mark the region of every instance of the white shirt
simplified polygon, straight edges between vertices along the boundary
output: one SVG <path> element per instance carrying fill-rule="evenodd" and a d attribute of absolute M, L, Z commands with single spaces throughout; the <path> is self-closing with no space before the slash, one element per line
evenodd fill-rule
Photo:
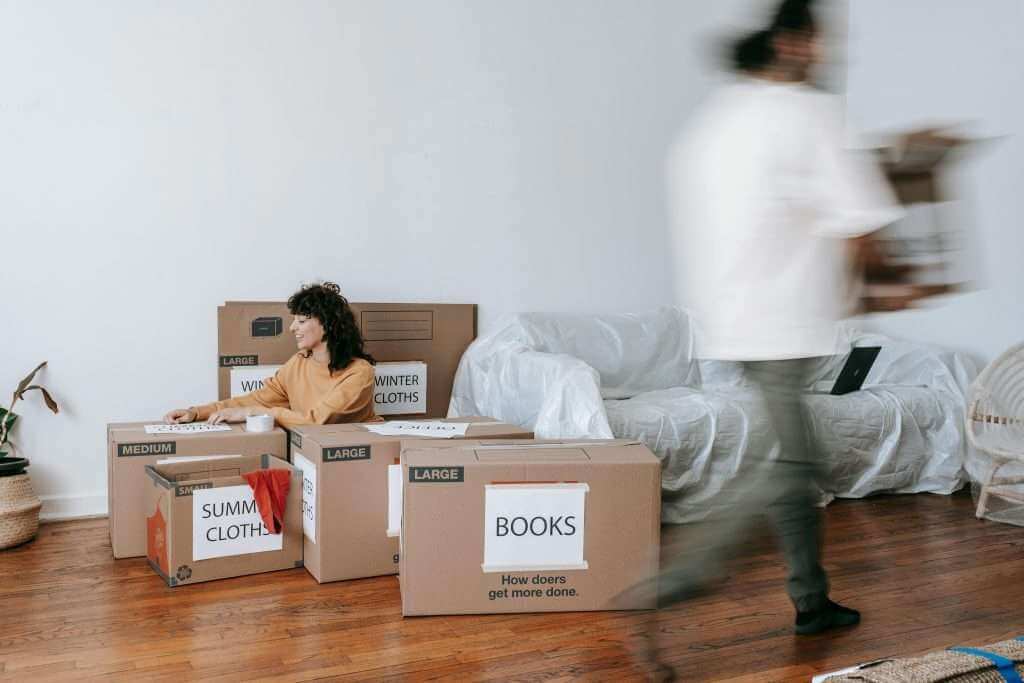
<path fill-rule="evenodd" d="M 667 162 L 677 298 L 693 314 L 698 357 L 728 360 L 767 360 L 831 355 L 842 351 L 837 323 L 849 313 L 854 284 L 845 239 L 864 235 L 899 219 L 903 213 L 876 163 L 843 150 L 840 109 L 834 97 L 800 85 L 748 79 L 720 88 L 702 107 L 673 145 Z"/>

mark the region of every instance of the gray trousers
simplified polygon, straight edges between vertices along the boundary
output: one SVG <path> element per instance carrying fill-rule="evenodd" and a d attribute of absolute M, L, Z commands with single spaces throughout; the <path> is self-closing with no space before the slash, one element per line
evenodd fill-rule
<path fill-rule="evenodd" d="M 777 460 L 768 452 L 749 452 L 745 464 L 722 493 L 710 518 L 700 524 L 692 541 L 689 537 L 681 555 L 673 560 L 658 578 L 658 606 L 667 606 L 700 590 L 717 577 L 730 553 L 744 543 L 758 518 L 767 515 L 775 527 L 788 568 L 787 591 L 798 611 L 814 610 L 824 605 L 828 594 L 828 580 L 820 563 L 821 545 L 820 513 L 816 505 L 817 490 L 815 486 L 819 463 L 809 447 L 800 398 L 808 368 L 817 359 L 745 362 L 745 376 L 758 388 L 781 447 Z"/>

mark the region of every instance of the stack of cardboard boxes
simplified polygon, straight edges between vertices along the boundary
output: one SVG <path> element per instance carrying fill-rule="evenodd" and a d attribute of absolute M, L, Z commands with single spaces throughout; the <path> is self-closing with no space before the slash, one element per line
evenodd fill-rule
<path fill-rule="evenodd" d="M 900 310 L 932 297 L 965 291 L 981 276 L 973 246 L 976 241 L 962 214 L 948 215 L 949 203 L 953 198 L 944 179 L 954 165 L 963 161 L 981 141 L 968 139 L 951 132 L 932 129 L 919 129 L 895 137 L 876 150 L 882 167 L 896 197 L 907 213 L 905 217 L 875 233 L 874 237 L 879 247 L 881 260 L 865 269 L 862 297 L 864 311 Z"/>
<path fill-rule="evenodd" d="M 660 467 L 656 458 L 640 443 L 619 441 L 536 441 L 528 430 L 487 417 L 444 418 L 460 356 L 475 334 L 475 306 L 414 304 L 352 304 L 368 350 L 377 360 L 377 412 L 390 417 L 415 418 L 368 424 L 334 424 L 250 434 L 242 426 L 114 424 L 108 426 L 111 543 L 116 558 L 144 555 L 169 586 L 304 566 L 319 583 L 399 573 L 404 615 L 651 608 L 650 599 L 622 594 L 657 571 L 659 548 Z M 286 305 L 278 302 L 230 302 L 219 308 L 219 396 L 247 393 L 295 353 Z M 284 525 L 279 535 L 267 530 L 246 474 L 278 471 L 292 484 L 283 500 Z"/>

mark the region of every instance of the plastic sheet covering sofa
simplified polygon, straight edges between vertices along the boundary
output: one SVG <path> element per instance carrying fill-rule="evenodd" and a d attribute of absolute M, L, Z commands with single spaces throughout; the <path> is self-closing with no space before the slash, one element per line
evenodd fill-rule
<path fill-rule="evenodd" d="M 686 522 L 707 516 L 721 487 L 743 467 L 753 449 L 779 450 L 756 393 L 735 363 L 695 360 L 688 314 L 676 307 L 639 314 L 584 315 L 533 313 L 509 316 L 468 348 L 457 373 L 448 415 L 453 417 L 484 414 L 533 429 L 540 438 L 630 438 L 644 441 L 663 463 L 663 521 Z M 812 439 L 825 463 L 825 497 L 860 497 L 879 492 L 952 492 L 961 486 L 966 447 L 964 420 L 967 388 L 976 373 L 968 358 L 924 345 L 851 331 L 847 333 L 850 345 L 883 347 L 862 391 L 838 397 L 826 394 L 842 366 L 842 357 L 821 360 L 809 379 L 804 403 Z"/>

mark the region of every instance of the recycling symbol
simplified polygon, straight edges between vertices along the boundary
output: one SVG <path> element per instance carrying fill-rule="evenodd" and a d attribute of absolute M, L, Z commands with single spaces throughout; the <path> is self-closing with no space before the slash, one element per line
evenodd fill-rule
<path fill-rule="evenodd" d="M 179 581 L 183 581 L 187 580 L 192 576 L 192 572 L 191 568 L 187 565 L 181 565 L 177 571 L 176 576 Z"/>

